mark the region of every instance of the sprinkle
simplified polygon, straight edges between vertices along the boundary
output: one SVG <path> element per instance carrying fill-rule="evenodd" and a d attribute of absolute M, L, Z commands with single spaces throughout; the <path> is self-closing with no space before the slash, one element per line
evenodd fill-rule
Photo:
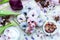
<path fill-rule="evenodd" d="M 51 10 L 50 8 L 49 10 Z"/>
<path fill-rule="evenodd" d="M 44 10 L 44 14 L 45 13 L 48 11 Z"/>
<path fill-rule="evenodd" d="M 34 14 L 31 15 L 34 17 Z"/>
<path fill-rule="evenodd" d="M 26 36 L 26 34 L 23 35 Z"/>
<path fill-rule="evenodd" d="M 28 9 L 31 10 L 30 6 Z"/>
<path fill-rule="evenodd" d="M 33 23 L 34 23 L 34 21 L 30 21 Z"/>
<path fill-rule="evenodd" d="M 21 17 L 20 20 L 23 20 Z"/>
<path fill-rule="evenodd" d="M 1 37 L 1 36 L 0 35 L 0 37 Z"/>
<path fill-rule="evenodd" d="M 48 36 L 47 34 L 46 36 Z"/>
<path fill-rule="evenodd" d="M 24 13 L 25 17 L 27 14 L 25 11 Z"/>
<path fill-rule="evenodd" d="M 10 39 L 10 37 L 7 38 Z"/>
<path fill-rule="evenodd" d="M 42 22 L 42 20 L 38 21 L 41 22 Z"/>
<path fill-rule="evenodd" d="M 29 38 L 25 37 L 26 40 L 29 40 L 27 39 Z"/>
<path fill-rule="evenodd" d="M 35 37 L 31 36 L 31 39 L 34 40 L 34 38 Z"/>
<path fill-rule="evenodd" d="M 38 37 L 39 37 L 38 33 L 37 36 Z"/>
<path fill-rule="evenodd" d="M 9 30 L 6 31 L 9 32 Z"/>
<path fill-rule="evenodd" d="M 6 37 L 6 35 L 3 36 Z"/>
<path fill-rule="evenodd" d="M 26 25 L 23 25 L 23 27 L 26 27 Z"/>

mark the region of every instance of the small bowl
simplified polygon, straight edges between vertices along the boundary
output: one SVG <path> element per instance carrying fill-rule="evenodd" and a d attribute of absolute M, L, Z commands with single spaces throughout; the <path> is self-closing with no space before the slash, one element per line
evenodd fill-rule
<path fill-rule="evenodd" d="M 58 27 L 55 21 L 53 20 L 47 20 L 43 26 L 43 30 L 45 34 L 50 35 L 54 35 L 57 31 Z M 50 33 L 46 32 L 45 27 L 45 25 L 49 22 L 51 22 L 56 25 L 56 29 L 52 32 Z"/>
<path fill-rule="evenodd" d="M 18 40 L 20 36 L 20 33 L 18 28 L 16 27 L 12 27 L 14 26 L 10 27 L 6 29 L 5 30 L 3 34 L 6 40 L 10 39 L 11 40 L 11 39 Z"/>

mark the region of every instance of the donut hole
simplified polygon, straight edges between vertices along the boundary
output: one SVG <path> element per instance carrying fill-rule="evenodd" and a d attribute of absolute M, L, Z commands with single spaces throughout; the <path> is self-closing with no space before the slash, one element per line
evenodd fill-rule
<path fill-rule="evenodd" d="M 46 23 L 45 27 L 45 31 L 48 33 L 53 33 L 57 28 L 55 24 L 51 22 L 47 22 L 49 23 Z"/>

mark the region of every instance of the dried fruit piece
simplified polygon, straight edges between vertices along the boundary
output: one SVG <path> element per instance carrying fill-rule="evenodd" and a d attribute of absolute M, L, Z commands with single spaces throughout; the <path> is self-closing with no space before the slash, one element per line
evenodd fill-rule
<path fill-rule="evenodd" d="M 10 0 L 9 3 L 12 9 L 15 10 L 22 10 L 23 8 L 23 6 L 21 0 Z"/>
<path fill-rule="evenodd" d="M 49 3 L 49 1 L 45 0 L 35 0 L 35 1 L 40 3 L 43 8 L 46 7 L 48 7 Z M 47 1 L 47 2 L 46 3 L 46 1 Z"/>
<path fill-rule="evenodd" d="M 54 20 L 55 18 L 55 21 L 59 21 L 59 16 L 55 16 Z"/>

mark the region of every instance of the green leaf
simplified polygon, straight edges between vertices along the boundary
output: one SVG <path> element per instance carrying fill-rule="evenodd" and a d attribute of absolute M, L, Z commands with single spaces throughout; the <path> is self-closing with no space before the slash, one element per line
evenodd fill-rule
<path fill-rule="evenodd" d="M 3 33 L 6 28 L 13 26 L 17 26 L 17 25 L 14 21 L 10 21 L 12 22 L 7 25 L 0 27 L 0 35 Z"/>
<path fill-rule="evenodd" d="M 0 0 L 0 4 L 2 4 L 8 2 L 10 0 L 2 0 L 1 2 Z"/>
<path fill-rule="evenodd" d="M 4 16 L 11 15 L 15 15 L 16 16 L 20 14 L 7 10 L 0 10 L 0 16 Z"/>

